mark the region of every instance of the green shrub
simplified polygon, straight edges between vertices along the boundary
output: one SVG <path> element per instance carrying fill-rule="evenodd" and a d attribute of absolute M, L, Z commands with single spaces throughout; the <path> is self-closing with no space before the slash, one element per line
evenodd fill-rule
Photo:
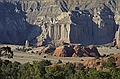
<path fill-rule="evenodd" d="M 116 67 L 115 58 L 112 56 L 108 58 L 107 62 L 102 62 L 102 66 L 106 68 L 115 68 Z"/>
<path fill-rule="evenodd" d="M 95 59 L 99 59 L 98 55 L 97 57 L 96 55 Z"/>
<path fill-rule="evenodd" d="M 63 62 L 59 59 L 57 63 L 58 64 L 62 63 Z"/>

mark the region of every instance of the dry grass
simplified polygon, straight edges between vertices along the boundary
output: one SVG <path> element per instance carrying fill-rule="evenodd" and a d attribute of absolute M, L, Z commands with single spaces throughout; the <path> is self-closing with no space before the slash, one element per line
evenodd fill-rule
<path fill-rule="evenodd" d="M 39 61 L 45 59 L 49 60 L 53 63 L 57 63 L 59 59 L 63 62 L 83 62 L 80 60 L 87 60 L 94 59 L 94 57 L 54 57 L 50 55 L 46 54 L 39 55 L 37 54 L 27 53 L 16 50 L 17 47 L 21 47 L 23 46 L 13 45 L 0 45 L 0 47 L 6 46 L 10 46 L 12 49 L 14 53 L 14 58 L 8 60 L 15 62 L 14 61 L 22 62 L 20 63 L 25 63 L 29 62 L 32 63 L 34 61 Z M 106 54 L 106 55 L 111 54 L 115 54 L 120 53 L 120 49 L 111 48 L 105 47 L 99 47 L 98 50 L 99 51 L 101 55 Z M 5 59 L 9 59 L 5 57 L 0 57 L 5 60 Z M 43 57 L 46 56 L 46 58 Z"/>

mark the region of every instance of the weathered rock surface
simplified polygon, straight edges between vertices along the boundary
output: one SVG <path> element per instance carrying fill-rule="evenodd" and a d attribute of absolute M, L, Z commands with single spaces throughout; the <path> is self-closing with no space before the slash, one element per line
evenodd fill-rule
<path fill-rule="evenodd" d="M 47 43 L 59 44 L 62 40 L 68 43 L 72 43 L 91 44 L 104 44 L 112 42 L 113 38 L 115 38 L 115 34 L 119 27 L 120 23 L 120 14 L 119 10 L 120 6 L 119 7 L 120 1 L 118 0 L 102 0 L 98 2 L 97 0 L 47 0 L 34 0 L 36 1 L 30 0 L 0 0 L 0 43 L 22 44 L 24 44 L 27 39 L 29 43 L 33 45 L 45 39 L 47 40 Z M 116 35 L 117 39 L 118 38 L 120 37 L 120 33 L 119 31 Z M 120 48 L 119 40 L 119 38 L 117 44 Z"/>
<path fill-rule="evenodd" d="M 74 51 L 73 47 L 69 46 L 61 46 L 57 48 L 56 49 L 53 54 L 53 56 L 62 57 L 71 57 L 74 52 Z"/>
<path fill-rule="evenodd" d="M 55 51 L 55 48 L 51 47 L 47 47 L 41 50 L 41 54 L 46 54 L 51 53 Z"/>
<path fill-rule="evenodd" d="M 82 62 L 85 67 L 88 68 L 97 68 L 95 69 L 99 70 L 103 69 L 102 64 L 103 61 L 107 62 L 105 61 L 107 61 L 109 57 L 107 57 L 102 59 L 98 59 L 94 60 L 96 59 L 92 60 L 87 60 Z M 120 54 L 118 54 L 114 55 L 114 56 L 116 63 L 116 67 L 120 67 Z"/>
<path fill-rule="evenodd" d="M 96 47 L 92 46 L 90 47 L 86 47 L 79 45 L 74 46 L 72 45 L 64 45 L 66 46 L 61 46 L 57 48 L 56 49 L 54 52 L 53 56 L 62 57 L 96 57 L 96 56 L 100 57 L 100 55 Z"/>
<path fill-rule="evenodd" d="M 77 46 L 74 47 L 75 53 L 71 56 L 74 57 L 96 57 L 96 56 L 100 57 L 100 55 L 96 47 L 92 46 L 86 48 L 82 46 L 83 47 L 81 47 L 77 45 Z"/>
<path fill-rule="evenodd" d="M 116 38 L 116 44 L 118 47 L 119 49 L 120 47 L 120 26 L 118 30 L 116 33 L 115 40 Z"/>

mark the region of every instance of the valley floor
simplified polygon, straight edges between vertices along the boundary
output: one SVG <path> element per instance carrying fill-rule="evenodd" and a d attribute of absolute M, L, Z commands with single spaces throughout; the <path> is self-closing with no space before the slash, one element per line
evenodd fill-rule
<path fill-rule="evenodd" d="M 39 55 L 37 54 L 27 53 L 16 50 L 16 47 L 19 47 L 16 45 L 0 45 L 0 47 L 6 46 L 10 46 L 12 49 L 14 53 L 14 57 L 10 59 L 9 59 L 6 57 L 1 57 L 1 59 L 13 61 L 13 62 L 16 61 L 23 63 L 27 63 L 28 62 L 32 63 L 34 61 L 39 61 L 44 59 L 49 60 L 53 63 L 57 63 L 59 59 L 64 62 L 83 62 L 80 60 L 86 60 L 95 59 L 95 57 L 56 57 L 46 54 Z M 99 47 L 98 50 L 101 55 L 106 54 L 107 55 L 111 54 L 115 54 L 120 53 L 120 49 L 105 47 Z"/>

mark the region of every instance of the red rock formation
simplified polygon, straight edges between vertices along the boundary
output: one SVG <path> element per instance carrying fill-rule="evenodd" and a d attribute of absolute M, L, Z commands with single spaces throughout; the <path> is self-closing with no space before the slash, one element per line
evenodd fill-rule
<path fill-rule="evenodd" d="M 64 48 L 57 48 L 54 52 L 53 56 L 62 57 L 66 57 L 66 55 L 67 57 L 66 52 Z"/>
<path fill-rule="evenodd" d="M 98 70 L 103 69 L 102 64 L 103 61 L 107 61 L 109 57 L 107 57 L 102 59 L 98 59 L 94 60 L 96 59 L 92 60 L 87 60 L 83 62 L 82 62 L 85 67 L 88 68 L 96 68 Z M 116 61 L 116 66 L 119 67 L 120 67 L 120 54 L 116 54 L 115 56 L 114 54 L 114 57 Z"/>
<path fill-rule="evenodd" d="M 85 48 L 79 45 L 76 45 L 73 49 L 75 50 L 74 55 L 73 53 L 72 57 L 80 57 L 84 56 L 85 53 L 83 53 L 85 52 L 80 49 Z"/>
<path fill-rule="evenodd" d="M 65 43 L 63 40 L 60 44 L 60 46 L 69 45 L 71 45 L 69 43 Z"/>
<path fill-rule="evenodd" d="M 41 53 L 45 54 L 46 53 L 50 53 L 54 52 L 55 48 L 49 47 L 47 47 L 43 49 L 42 48 Z"/>
<path fill-rule="evenodd" d="M 89 46 L 90 51 L 89 52 L 91 56 L 95 57 L 96 56 L 100 57 L 100 55 L 96 47 L 94 46 Z"/>
<path fill-rule="evenodd" d="M 71 57 L 74 52 L 73 48 L 68 46 L 63 46 L 56 48 L 56 50 L 54 52 L 53 56 L 62 57 Z"/>
<path fill-rule="evenodd" d="M 93 57 L 98 56 L 99 58 L 100 55 L 96 47 L 92 46 L 91 46 L 87 48 L 86 48 L 82 46 L 76 46 L 74 47 L 75 53 L 71 56 L 74 57 Z"/>
<path fill-rule="evenodd" d="M 38 41 L 37 46 L 41 47 L 39 46 L 45 46 L 46 45 L 46 41 L 44 40 L 39 42 Z"/>
<path fill-rule="evenodd" d="M 116 60 L 116 66 L 119 67 L 120 67 L 120 54 L 118 54 L 114 55 L 114 56 Z"/>
<path fill-rule="evenodd" d="M 67 46 L 61 46 L 61 47 L 56 48 L 56 50 L 54 52 L 53 56 L 58 56 L 58 57 L 61 57 L 61 54 L 62 54 L 62 58 L 63 56 L 66 57 L 67 56 L 67 57 L 71 57 L 72 56 L 72 57 L 95 57 L 95 56 L 98 56 L 98 57 L 101 55 L 99 53 L 96 47 L 93 46 L 86 48 L 80 45 L 77 45 L 73 47 L 72 46 L 68 45 Z M 63 55 L 64 54 L 64 55 Z"/>

